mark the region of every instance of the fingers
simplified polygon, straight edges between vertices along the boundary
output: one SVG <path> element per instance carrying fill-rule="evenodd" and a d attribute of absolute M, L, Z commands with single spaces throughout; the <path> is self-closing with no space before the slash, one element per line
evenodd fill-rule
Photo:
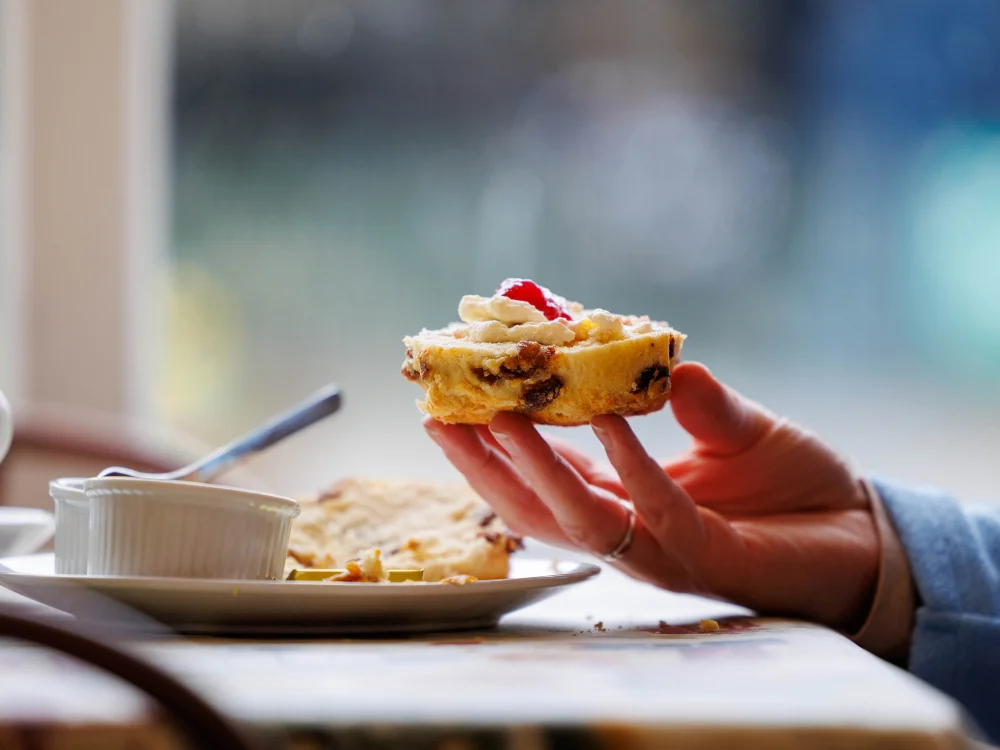
<path fill-rule="evenodd" d="M 610 468 L 601 465 L 567 441 L 551 435 L 542 435 L 543 439 L 551 446 L 553 450 L 578 472 L 587 483 L 601 487 L 611 492 L 618 497 L 623 497 L 625 493 L 619 481 Z M 490 430 L 488 426 L 477 424 L 474 428 L 484 442 L 493 447 L 509 458 L 507 452 Z"/>
<path fill-rule="evenodd" d="M 472 428 L 480 438 L 484 444 L 491 447 L 509 459 L 506 449 L 501 445 L 490 431 L 488 425 L 474 425 Z"/>
<path fill-rule="evenodd" d="M 534 489 L 541 501 L 548 507 L 567 540 L 575 546 L 597 556 L 606 555 L 616 548 L 623 539 L 629 524 L 629 511 L 622 500 L 606 490 L 588 483 L 570 461 L 541 436 L 527 419 L 518 415 L 504 414 L 497 416 L 489 427 L 500 445 L 504 446 L 517 470 Z M 637 577 L 662 583 L 667 580 L 677 590 L 689 590 L 689 575 L 676 561 L 666 556 L 649 530 L 637 519 L 634 540 L 628 552 L 614 564 Z M 588 464 L 581 461 L 580 466 L 586 471 Z"/>
<path fill-rule="evenodd" d="M 461 472 L 474 490 L 483 498 L 515 533 L 531 536 L 553 544 L 565 544 L 565 538 L 551 513 L 512 465 L 508 457 L 492 444 L 487 444 L 470 425 L 445 425 L 428 418 L 424 422 L 425 431 L 437 443 L 451 463 Z"/>
<path fill-rule="evenodd" d="M 775 417 L 758 404 L 740 395 L 717 380 L 706 367 L 697 363 L 685 363 L 678 366 L 672 374 L 671 406 L 679 425 L 694 438 L 697 450 L 710 455 L 732 455 L 745 451 L 759 441 L 776 422 Z"/>
<path fill-rule="evenodd" d="M 510 457 L 512 463 L 549 510 L 568 540 L 577 546 L 596 554 L 605 554 L 616 547 L 627 524 L 627 513 L 610 493 L 588 484 L 576 469 L 551 446 L 537 431 L 529 420 L 519 415 L 503 413 L 496 416 L 490 426 L 491 432 Z"/>
<path fill-rule="evenodd" d="M 583 474 L 600 469 L 580 453 L 557 442 L 556 448 L 540 435 L 530 422 L 520 415 L 502 414 L 491 423 L 488 436 L 480 426 L 444 425 L 428 420 L 424 423 L 429 433 L 476 490 L 514 530 L 561 546 L 569 544 L 601 557 L 621 543 L 629 523 L 629 511 L 621 498 L 589 482 Z M 627 434 L 610 438 L 609 447 L 636 505 L 636 527 L 632 547 L 614 564 L 635 576 L 678 591 L 706 591 L 697 577 L 694 562 L 706 545 L 706 533 L 690 500 L 669 479 L 640 446 L 623 420 L 618 419 Z M 612 433 L 616 433 L 618 424 L 611 424 Z M 652 476 L 653 471 L 660 476 L 658 483 Z"/>
<path fill-rule="evenodd" d="M 552 446 L 553 450 L 571 465 L 589 484 L 597 486 L 609 491 L 618 497 L 624 497 L 625 493 L 621 483 L 618 478 L 610 468 L 600 464 L 567 441 L 545 434 L 544 439 Z"/>
<path fill-rule="evenodd" d="M 680 556 L 685 565 L 694 564 L 702 555 L 707 539 L 706 530 L 697 507 L 687 493 L 671 479 L 659 464 L 650 457 L 625 420 L 616 416 L 602 416 L 594 419 L 592 425 L 594 432 L 605 447 L 609 458 L 644 523 L 667 553 Z"/>

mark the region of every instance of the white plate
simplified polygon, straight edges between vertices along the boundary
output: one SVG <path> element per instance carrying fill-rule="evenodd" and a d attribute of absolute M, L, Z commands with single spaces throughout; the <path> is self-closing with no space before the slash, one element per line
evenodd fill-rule
<path fill-rule="evenodd" d="M 53 514 L 40 509 L 11 507 L 0 507 L 0 556 L 26 555 L 38 551 L 53 535 L 55 526 Z"/>
<path fill-rule="evenodd" d="M 164 578 L 102 577 L 55 575 L 52 555 L 0 559 L 0 585 L 21 595 L 89 621 L 114 622 L 129 618 L 128 613 L 110 603 L 109 599 L 143 613 L 176 630 L 186 634 L 291 635 L 406 633 L 493 627 L 502 616 L 543 599 L 569 585 L 579 583 L 599 573 L 597 566 L 574 562 L 513 558 L 509 579 L 477 582 L 459 586 L 443 584 L 338 584 L 305 582 Z"/>

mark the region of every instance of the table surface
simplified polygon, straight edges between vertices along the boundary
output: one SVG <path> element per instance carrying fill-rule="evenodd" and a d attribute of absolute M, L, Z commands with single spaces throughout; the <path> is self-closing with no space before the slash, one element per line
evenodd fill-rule
<path fill-rule="evenodd" d="M 885 664 L 832 631 L 802 623 L 749 617 L 743 610 L 717 602 L 660 591 L 605 568 L 602 575 L 504 619 L 498 629 L 486 632 L 385 639 L 284 640 L 168 639 L 136 644 L 141 653 L 185 680 L 230 715 L 258 729 L 267 747 L 553 748 L 558 747 L 653 748 L 668 742 L 674 747 L 754 747 L 885 747 L 948 748 L 964 746 L 962 714 L 953 702 L 902 671 Z M 12 641 L 0 641 L 0 748 L 181 747 L 142 695 L 126 684 L 59 655 Z M 720 620 L 719 632 L 701 633 L 697 620 L 710 617 Z M 0 588 L 3 600 L 27 601 Z"/>

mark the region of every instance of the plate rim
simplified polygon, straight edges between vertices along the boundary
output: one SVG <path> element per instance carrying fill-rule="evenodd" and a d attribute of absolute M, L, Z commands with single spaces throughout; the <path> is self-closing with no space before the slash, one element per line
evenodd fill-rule
<path fill-rule="evenodd" d="M 56 522 L 54 513 L 45 509 L 26 506 L 0 506 L 0 555 L 3 559 L 34 555 L 54 538 L 56 531 Z M 14 554 L 19 548 L 21 554 Z M 26 539 L 29 543 L 25 544 Z"/>
<path fill-rule="evenodd" d="M 371 583 L 204 578 L 116 576 L 99 576 L 37 573 L 21 571 L 7 566 L 8 560 L 35 557 L 54 557 L 51 552 L 37 555 L 24 555 L 1 557 L 0 562 L 6 569 L 0 568 L 0 585 L 7 581 L 19 585 L 72 587 L 80 586 L 98 591 L 142 588 L 151 591 L 168 592 L 215 593 L 222 589 L 236 590 L 238 594 L 288 596 L 298 593 L 325 591 L 327 596 L 347 595 L 358 596 L 383 596 L 387 591 L 385 584 Z M 539 562 L 572 566 L 568 571 L 503 579 L 479 580 L 464 585 L 393 585 L 394 594 L 409 597 L 477 595 L 496 591 L 556 588 L 583 582 L 601 573 L 600 565 L 575 560 L 528 558 Z"/>
<path fill-rule="evenodd" d="M 55 514 L 45 509 L 26 506 L 0 506 L 0 527 L 23 528 L 54 525 L 55 521 Z M 22 514 L 29 519 L 20 521 L 5 520 L 3 516 L 12 516 L 16 514 Z M 4 559 L 12 556 L 4 555 Z"/>

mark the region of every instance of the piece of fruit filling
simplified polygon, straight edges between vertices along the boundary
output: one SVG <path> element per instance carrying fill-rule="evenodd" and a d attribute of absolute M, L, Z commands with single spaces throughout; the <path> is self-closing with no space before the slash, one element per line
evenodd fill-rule
<path fill-rule="evenodd" d="M 562 297 L 554 294 L 548 289 L 530 280 L 512 278 L 504 281 L 497 290 L 496 294 L 501 295 L 513 300 L 527 302 L 540 311 L 551 321 L 558 319 L 572 320 L 567 301 Z"/>

